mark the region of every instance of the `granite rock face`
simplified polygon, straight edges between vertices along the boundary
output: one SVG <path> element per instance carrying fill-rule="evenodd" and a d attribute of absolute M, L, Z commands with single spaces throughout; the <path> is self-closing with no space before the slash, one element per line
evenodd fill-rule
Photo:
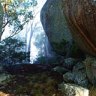
<path fill-rule="evenodd" d="M 67 54 L 69 53 L 67 53 L 69 49 L 71 46 L 73 40 L 72 39 L 72 35 L 71 37 L 70 31 L 67 25 L 64 14 L 63 13 L 62 4 L 62 0 L 47 0 L 41 11 L 41 21 L 44 29 L 47 35 L 52 47 L 53 47 L 53 51 L 54 50 L 58 53 L 63 55 Z"/>
<path fill-rule="evenodd" d="M 64 96 L 89 96 L 89 90 L 80 86 L 79 86 L 72 84 L 68 84 L 62 83 L 61 85 L 60 83 L 60 88 L 64 94 Z"/>
<path fill-rule="evenodd" d="M 66 19 L 68 23 L 69 27 L 70 25 L 71 32 L 74 38 L 74 39 L 81 49 L 85 52 L 91 55 L 96 56 L 96 0 L 63 0 L 63 3 L 64 15 L 66 15 Z"/>
<path fill-rule="evenodd" d="M 84 56 L 80 54 L 82 54 L 82 53 L 74 42 L 69 28 L 65 18 L 63 4 L 63 0 L 47 0 L 41 11 L 41 22 L 46 33 L 48 37 L 50 43 L 53 49 L 53 51 L 54 51 L 58 54 L 68 57 L 72 56 L 73 57 Z"/>
<path fill-rule="evenodd" d="M 84 63 L 86 69 L 86 73 L 89 80 L 92 84 L 96 86 L 96 57 L 90 56 L 86 56 L 86 60 L 85 58 Z"/>

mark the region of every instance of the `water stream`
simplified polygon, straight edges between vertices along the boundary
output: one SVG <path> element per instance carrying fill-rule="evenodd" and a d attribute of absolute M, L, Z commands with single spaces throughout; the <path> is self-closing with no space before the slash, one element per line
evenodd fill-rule
<path fill-rule="evenodd" d="M 47 37 L 43 29 L 40 19 L 40 13 L 41 9 L 43 6 L 46 0 L 42 0 L 44 1 L 42 3 L 41 0 L 38 0 L 38 5 L 35 7 L 37 7 L 35 12 L 36 14 L 36 16 L 33 21 L 30 21 L 28 26 L 29 26 L 31 27 L 27 28 L 26 33 L 28 34 L 26 34 L 28 38 L 27 39 L 27 48 L 26 46 L 27 51 L 30 51 L 30 61 L 32 64 L 35 60 L 36 61 L 37 58 L 44 56 L 46 58 L 50 58 L 51 57 L 53 53 L 52 53 L 50 45 Z M 30 31 L 27 31 L 28 30 Z"/>

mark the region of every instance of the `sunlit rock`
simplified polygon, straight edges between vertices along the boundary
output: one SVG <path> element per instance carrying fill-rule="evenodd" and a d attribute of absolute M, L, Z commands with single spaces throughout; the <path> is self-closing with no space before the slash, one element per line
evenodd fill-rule
<path fill-rule="evenodd" d="M 61 83 L 63 84 L 59 85 L 60 88 L 64 94 L 64 96 L 89 96 L 89 90 L 84 88 L 83 87 L 72 84 L 67 84 Z"/>
<path fill-rule="evenodd" d="M 15 95 L 8 94 L 1 91 L 0 92 L 0 96 L 13 96 Z"/>

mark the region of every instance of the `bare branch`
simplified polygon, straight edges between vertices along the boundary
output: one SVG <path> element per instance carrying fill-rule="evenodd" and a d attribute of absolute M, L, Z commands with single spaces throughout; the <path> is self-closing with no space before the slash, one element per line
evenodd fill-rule
<path fill-rule="evenodd" d="M 6 25 L 7 27 L 7 25 L 10 21 L 10 20 L 6 22 L 2 27 L 3 28 L 5 28 Z"/>

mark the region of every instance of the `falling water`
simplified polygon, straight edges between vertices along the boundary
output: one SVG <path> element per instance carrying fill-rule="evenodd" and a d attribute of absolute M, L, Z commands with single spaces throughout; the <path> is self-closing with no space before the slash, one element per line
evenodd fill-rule
<path fill-rule="evenodd" d="M 41 57 L 44 56 L 45 58 L 49 58 L 53 56 L 51 55 L 54 53 L 52 53 L 50 45 L 47 37 L 43 29 L 40 19 L 40 13 L 41 9 L 43 6 L 46 0 L 42 0 L 44 1 L 42 3 L 41 0 L 38 0 L 38 4 L 35 9 L 37 9 L 35 11 L 36 15 L 34 19 L 35 20 L 30 21 L 28 25 L 26 25 L 30 27 L 27 27 L 26 32 L 27 41 L 27 45 L 26 50 L 29 51 L 30 51 L 30 63 L 34 63 L 32 62 L 36 61 L 36 59 L 40 57 L 41 55 Z"/>
<path fill-rule="evenodd" d="M 45 36 L 45 57 L 52 57 L 53 53 L 51 49 L 50 43 L 49 42 L 47 36 Z"/>

